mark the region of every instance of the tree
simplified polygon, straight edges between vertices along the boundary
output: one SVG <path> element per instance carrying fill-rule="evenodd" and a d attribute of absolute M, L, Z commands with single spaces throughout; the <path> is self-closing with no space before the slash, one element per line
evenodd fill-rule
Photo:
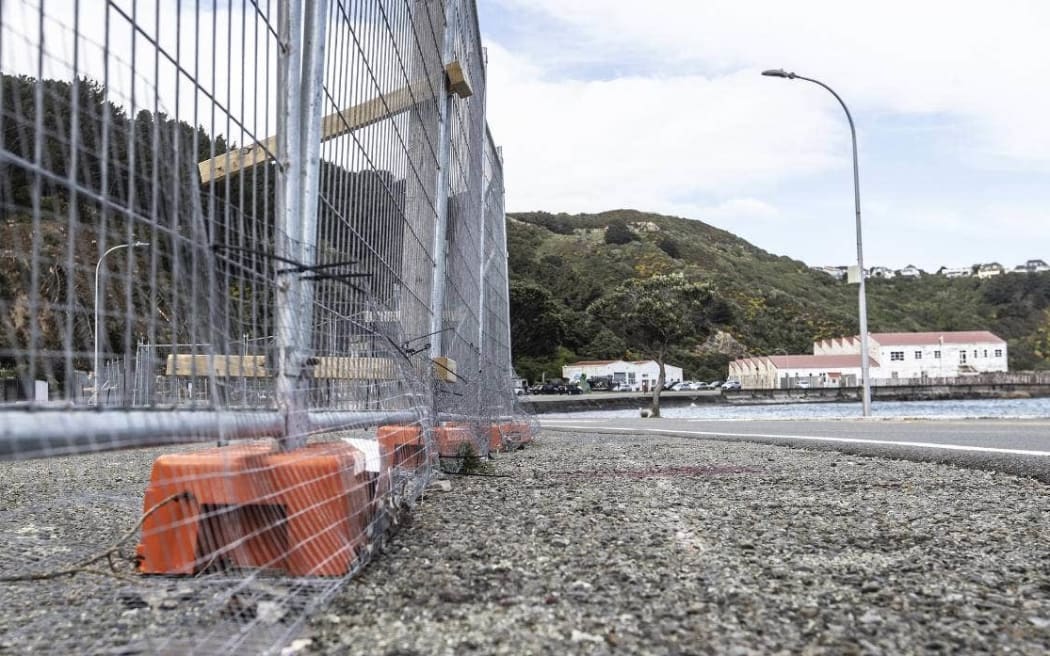
<path fill-rule="evenodd" d="M 623 245 L 631 242 L 637 240 L 637 237 L 624 221 L 611 221 L 607 227 L 604 236 L 605 243 L 613 245 Z"/>
<path fill-rule="evenodd" d="M 515 356 L 543 357 L 552 354 L 562 343 L 568 330 L 559 305 L 547 290 L 529 283 L 511 281 L 510 286 L 510 310 L 512 343 Z"/>
<path fill-rule="evenodd" d="M 672 238 L 668 236 L 664 236 L 657 242 L 657 246 L 666 254 L 670 257 L 676 259 L 681 259 L 681 252 L 678 243 Z"/>
<path fill-rule="evenodd" d="M 624 339 L 629 348 L 653 358 L 659 365 L 658 379 L 652 396 L 651 416 L 660 417 L 660 396 L 665 380 L 665 360 L 670 349 L 694 343 L 707 337 L 715 327 L 729 322 L 731 318 L 728 304 L 716 295 L 707 284 L 689 282 L 680 273 L 626 281 L 590 306 L 589 312 L 609 329 Z"/>

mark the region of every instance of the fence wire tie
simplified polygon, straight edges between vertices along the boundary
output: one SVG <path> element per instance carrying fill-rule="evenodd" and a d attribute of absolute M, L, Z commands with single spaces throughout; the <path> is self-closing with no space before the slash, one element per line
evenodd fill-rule
<path fill-rule="evenodd" d="M 407 350 L 404 346 L 400 345 L 390 336 L 374 328 L 354 319 L 346 319 L 350 324 L 360 328 L 374 336 L 381 337 L 387 341 L 395 351 L 407 361 L 411 364 L 411 357 L 422 351 L 420 350 Z M 409 343 L 405 341 L 405 346 Z"/>
<path fill-rule="evenodd" d="M 314 276 L 303 276 L 301 280 L 324 280 L 328 279 L 337 280 L 341 278 L 362 277 L 371 277 L 373 273 L 352 272 L 326 273 L 318 273 L 326 270 L 352 266 L 361 263 L 357 260 L 350 260 L 338 262 L 312 265 L 307 265 L 292 259 L 277 255 L 267 251 L 223 244 L 212 244 L 211 249 L 217 253 L 225 251 L 230 252 L 242 252 L 265 259 L 274 260 L 289 265 L 289 268 L 277 269 L 276 274 L 285 275 L 297 273 L 314 273 Z"/>
<path fill-rule="evenodd" d="M 431 344 L 429 343 L 417 348 L 412 348 L 411 344 L 431 336 L 452 330 L 450 326 L 449 328 L 445 328 L 405 340 L 401 346 L 401 350 L 410 355 L 415 355 L 430 349 Z"/>

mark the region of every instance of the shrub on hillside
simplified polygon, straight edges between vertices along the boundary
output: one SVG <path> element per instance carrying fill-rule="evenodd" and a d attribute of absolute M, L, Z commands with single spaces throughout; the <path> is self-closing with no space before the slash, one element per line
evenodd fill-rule
<path fill-rule="evenodd" d="M 606 229 L 604 237 L 605 243 L 615 245 L 622 245 L 634 241 L 638 238 L 631 229 L 627 226 L 626 222 L 618 221 L 609 224 Z"/>

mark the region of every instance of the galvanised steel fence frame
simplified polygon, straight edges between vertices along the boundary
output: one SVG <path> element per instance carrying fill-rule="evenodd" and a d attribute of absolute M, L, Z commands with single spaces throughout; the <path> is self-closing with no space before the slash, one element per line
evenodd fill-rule
<path fill-rule="evenodd" d="M 0 4 L 0 295 L 0 495 L 5 551 L 0 556 L 0 651 L 132 653 L 281 653 L 310 611 L 320 607 L 383 546 L 401 511 L 417 501 L 439 463 L 462 467 L 494 445 L 516 446 L 529 432 L 514 409 L 502 157 L 485 125 L 486 75 L 474 0 L 10 0 Z"/>
<path fill-rule="evenodd" d="M 235 3 L 209 7 L 189 2 L 111 0 L 100 22 L 89 4 L 23 1 L 3 5 L 0 165 L 8 174 L 0 185 L 8 235 L 0 251 L 0 377 L 47 382 L 51 395 L 0 408 L 0 459 L 217 439 L 274 436 L 284 448 L 294 448 L 319 431 L 401 422 L 435 423 L 442 418 L 484 419 L 513 416 L 501 159 L 485 126 L 485 61 L 472 0 L 434 0 Z M 255 406 L 228 403 L 224 388 L 262 388 L 269 379 L 271 393 L 254 395 Z M 113 361 L 129 363 L 116 399 L 102 366 Z M 140 342 L 162 349 L 165 360 L 135 361 Z M 150 394 L 128 391 L 128 381 L 155 381 Z M 161 391 L 197 388 L 195 401 Z M 85 373 L 94 383 L 89 395 L 74 388 Z M 246 357 L 239 341 L 257 344 Z"/>

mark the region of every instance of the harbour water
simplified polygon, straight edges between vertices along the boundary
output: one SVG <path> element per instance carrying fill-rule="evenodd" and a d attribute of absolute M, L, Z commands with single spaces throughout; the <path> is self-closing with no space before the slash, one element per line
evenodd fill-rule
<path fill-rule="evenodd" d="M 994 399 L 919 401 L 886 401 L 872 403 L 872 416 L 879 419 L 974 419 L 989 418 L 1050 419 L 1050 398 L 1029 399 Z M 793 403 L 754 405 L 706 404 L 660 408 L 662 416 L 667 418 L 716 420 L 781 419 L 852 419 L 861 417 L 861 403 Z M 638 417 L 640 408 L 647 406 L 640 403 L 638 409 L 616 409 L 544 414 L 542 418 L 615 418 Z"/>

